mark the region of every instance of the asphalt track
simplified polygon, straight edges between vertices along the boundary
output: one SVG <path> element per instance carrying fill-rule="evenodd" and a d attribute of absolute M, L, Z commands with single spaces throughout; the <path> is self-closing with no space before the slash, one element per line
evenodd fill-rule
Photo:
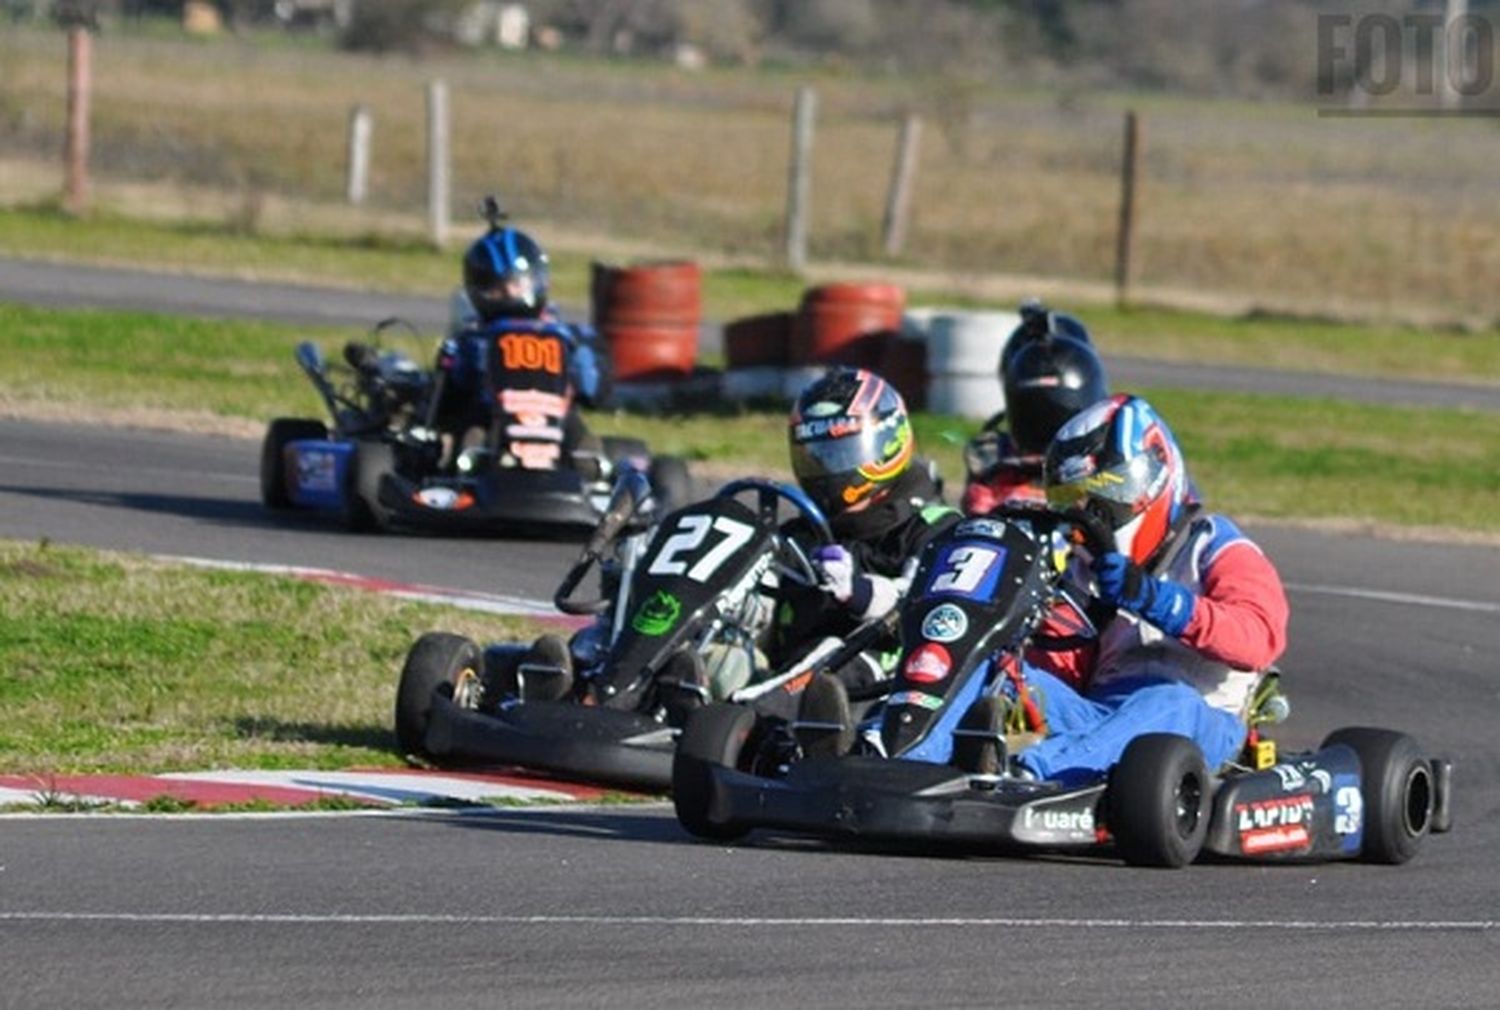
<path fill-rule="evenodd" d="M 1456 826 L 1404 867 L 1203 865 L 1176 873 L 1131 870 L 1100 861 L 961 858 L 846 851 L 765 835 L 733 849 L 690 842 L 665 808 L 515 811 L 482 816 L 224 818 L 30 817 L 0 820 L 0 1006 L 345 1005 L 694 1006 L 712 998 L 734 1006 L 930 1003 L 1148 1007 L 1222 999 L 1282 1006 L 1500 1006 L 1500 886 L 1489 859 L 1500 847 L 1500 749 L 1493 740 L 1500 630 L 1500 550 L 1381 541 L 1265 527 L 1255 531 L 1292 585 L 1293 643 L 1285 661 L 1295 713 L 1281 737 L 1286 746 L 1310 746 L 1339 724 L 1397 726 L 1456 759 Z M 316 519 L 271 522 L 258 509 L 254 443 L 207 437 L 0 422 L 0 536 L 242 560 L 330 567 L 486 591 L 545 597 L 573 544 L 352 536 Z"/>
<path fill-rule="evenodd" d="M 481 817 L 444 815 L 231 818 L 25 817 L 0 819 L 0 1007 L 259 1006 L 702 1006 L 873 1005 L 1158 1006 L 1497 1007 L 1500 995 L 1500 882 L 1489 860 L 1500 847 L 1500 748 L 1493 740 L 1500 676 L 1500 550 L 1397 542 L 1267 527 L 1253 531 L 1283 571 L 1293 603 L 1292 645 L 1283 663 L 1295 712 L 1281 735 L 1284 746 L 1312 746 L 1337 725 L 1370 724 L 1400 728 L 1456 761 L 1455 827 L 1405 867 L 1199 865 L 1180 872 L 1140 871 L 1097 860 L 959 858 L 844 850 L 768 835 L 732 848 L 690 842 L 664 807 L 505 811 Z M 0 535 L 164 553 L 349 569 L 368 575 L 543 597 L 575 548 L 570 544 L 351 536 L 313 518 L 271 523 L 258 509 L 254 443 L 193 436 L 0 422 Z"/>

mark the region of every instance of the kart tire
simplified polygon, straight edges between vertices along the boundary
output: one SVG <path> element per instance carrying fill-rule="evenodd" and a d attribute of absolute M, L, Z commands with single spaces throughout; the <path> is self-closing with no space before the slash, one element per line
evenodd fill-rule
<path fill-rule="evenodd" d="M 270 424 L 263 440 L 260 464 L 260 482 L 262 503 L 267 509 L 282 510 L 292 508 L 284 450 L 290 442 L 308 439 L 322 440 L 328 437 L 327 427 L 320 421 L 300 418 L 276 418 Z"/>
<path fill-rule="evenodd" d="M 717 841 L 732 841 L 748 833 L 748 827 L 737 822 L 717 819 L 712 812 L 713 798 L 712 768 L 735 768 L 740 765 L 745 746 L 755 726 L 756 716 L 753 710 L 743 706 L 715 702 L 694 711 L 688 719 L 677 746 L 672 769 L 672 791 L 674 807 L 680 824 L 695 837 Z"/>
<path fill-rule="evenodd" d="M 667 455 L 656 457 L 652 460 L 648 475 L 654 494 L 658 499 L 659 507 L 658 514 L 663 515 L 686 505 L 692 500 L 692 489 L 691 478 L 685 461 L 678 457 Z"/>
<path fill-rule="evenodd" d="M 1413 738 L 1395 731 L 1365 727 L 1350 727 L 1334 731 L 1324 741 L 1323 748 L 1341 743 L 1353 749 L 1359 758 L 1361 769 L 1361 798 L 1363 802 L 1363 833 L 1360 854 L 1361 861 L 1393 865 L 1405 863 L 1413 857 L 1433 825 L 1436 789 L 1432 766 L 1423 756 Z"/>
<path fill-rule="evenodd" d="M 365 440 L 357 443 L 349 459 L 342 517 L 345 527 L 352 532 L 377 532 L 389 526 L 389 511 L 380 504 L 378 494 L 381 479 L 386 473 L 394 471 L 395 455 L 391 446 L 379 441 Z"/>
<path fill-rule="evenodd" d="M 644 459 L 650 456 L 648 447 L 644 440 L 620 436 L 603 436 L 601 440 L 603 447 L 603 455 L 613 463 L 617 464 L 629 458 Z"/>
<path fill-rule="evenodd" d="M 450 633 L 430 632 L 423 635 L 408 652 L 399 681 L 395 710 L 395 730 L 401 753 L 427 759 L 434 757 L 425 750 L 425 740 L 434 696 L 439 694 L 466 707 L 477 709 L 483 704 L 483 656 L 478 646 L 468 638 Z"/>
<path fill-rule="evenodd" d="M 1108 822 L 1118 853 L 1129 865 L 1178 869 L 1197 858 L 1206 839 L 1211 815 L 1211 785 L 1206 763 L 1199 748 L 1188 738 L 1174 734 L 1156 733 L 1140 736 L 1129 743 L 1119 763 L 1111 771 L 1107 793 Z"/>

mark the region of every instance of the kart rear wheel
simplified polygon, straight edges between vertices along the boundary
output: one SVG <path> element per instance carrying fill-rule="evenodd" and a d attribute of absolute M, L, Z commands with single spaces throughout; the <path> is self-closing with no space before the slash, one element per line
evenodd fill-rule
<path fill-rule="evenodd" d="M 1405 863 L 1415 855 L 1432 826 L 1435 806 L 1436 788 L 1431 764 L 1423 756 L 1412 738 L 1396 731 L 1364 727 L 1351 727 L 1335 731 L 1324 740 L 1323 748 L 1342 743 L 1354 750 L 1359 757 L 1361 768 L 1361 798 L 1363 805 L 1363 833 L 1360 855 L 1362 861 L 1395 865 Z"/>
<path fill-rule="evenodd" d="M 1192 741 L 1179 735 L 1159 733 L 1142 735 L 1131 742 L 1110 775 L 1107 797 L 1108 822 L 1119 854 L 1129 865 L 1174 868 L 1190 864 L 1200 853 L 1208 831 L 1211 810 L 1210 779 L 1202 753 Z"/>
<path fill-rule="evenodd" d="M 714 703 L 694 711 L 688 719 L 675 753 L 672 772 L 672 791 L 674 807 L 679 821 L 688 832 L 700 838 L 718 841 L 731 841 L 748 833 L 748 827 L 735 821 L 720 819 L 714 813 L 713 767 L 732 768 L 739 767 L 747 742 L 756 724 L 756 713 L 747 707 L 725 703 Z"/>
<path fill-rule="evenodd" d="M 381 477 L 395 469 L 395 454 L 391 446 L 383 442 L 368 440 L 358 442 L 349 460 L 342 516 L 345 527 L 353 532 L 373 532 L 385 529 L 389 523 L 389 512 L 379 502 L 378 493 Z"/>
<path fill-rule="evenodd" d="M 439 694 L 464 708 L 479 709 L 483 703 L 483 658 L 480 648 L 468 638 L 450 633 L 431 632 L 423 635 L 408 653 L 400 678 L 395 709 L 395 732 L 402 753 L 426 759 L 433 757 L 425 750 L 425 740 L 434 698 Z"/>
<path fill-rule="evenodd" d="M 296 418 L 276 418 L 270 424 L 263 440 L 260 464 L 261 501 L 266 508 L 276 510 L 292 508 L 285 457 L 286 447 L 290 442 L 309 439 L 316 440 L 327 439 L 327 427 L 319 420 Z"/>
<path fill-rule="evenodd" d="M 678 457 L 667 455 L 655 457 L 651 462 L 648 475 L 653 491 L 659 502 L 659 514 L 665 514 L 688 504 L 692 499 L 692 489 L 691 480 L 686 463 Z"/>

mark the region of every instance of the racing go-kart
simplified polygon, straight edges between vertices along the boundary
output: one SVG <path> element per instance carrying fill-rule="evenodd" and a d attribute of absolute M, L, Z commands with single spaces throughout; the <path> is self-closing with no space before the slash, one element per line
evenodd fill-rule
<path fill-rule="evenodd" d="M 1085 514 L 1024 506 L 964 521 L 927 547 L 910 594 L 898 612 L 904 649 L 896 677 L 880 686 L 884 702 L 847 743 L 826 754 L 828 734 L 849 729 L 806 716 L 793 722 L 766 718 L 747 706 L 711 704 L 691 714 L 674 758 L 672 789 L 677 817 L 690 834 L 718 841 L 737 839 L 757 827 L 825 837 L 1000 851 L 1113 852 L 1130 864 L 1178 868 L 1203 855 L 1273 861 L 1346 859 L 1399 864 L 1414 856 L 1426 835 L 1450 828 L 1450 761 L 1424 756 L 1411 737 L 1384 729 L 1348 728 L 1333 732 L 1316 752 L 1278 755 L 1266 729 L 1289 710 L 1272 673 L 1262 680 L 1252 700 L 1249 739 L 1237 762 L 1210 770 L 1197 746 L 1186 737 L 1155 733 L 1135 738 L 1107 776 L 1081 784 L 1031 780 L 1010 770 L 1006 749 L 1024 742 L 1000 713 L 1026 710 L 1025 701 L 999 701 L 1028 645 L 1067 647 L 1041 620 L 1065 581 L 1056 551 L 1067 535 L 1100 549 L 1106 534 Z"/>
<path fill-rule="evenodd" d="M 263 504 L 271 510 L 309 509 L 336 514 L 351 530 L 364 531 L 395 527 L 476 534 L 509 533 L 541 527 L 585 532 L 596 525 L 607 503 L 615 471 L 624 464 L 647 468 L 657 507 L 685 502 L 691 490 L 684 462 L 668 455 L 652 459 L 640 440 L 608 437 L 569 443 L 564 422 L 570 403 L 566 340 L 524 322 L 489 330 L 483 380 L 478 391 L 484 423 L 461 433 L 441 433 L 436 422 L 444 374 L 417 366 L 415 354 L 384 346 L 393 332 L 416 333 L 407 323 L 389 318 L 376 326 L 371 341 L 347 344 L 342 363 L 329 363 L 315 343 L 300 343 L 295 358 L 325 403 L 332 426 L 316 419 L 279 418 L 272 421 L 263 440 L 260 473 Z"/>
<path fill-rule="evenodd" d="M 841 654 L 859 648 L 858 638 L 768 680 L 746 683 L 763 665 L 754 645 L 772 618 L 766 591 L 780 579 L 815 580 L 804 548 L 777 523 L 782 502 L 804 518 L 814 541 L 831 542 L 825 517 L 797 487 L 754 479 L 730 482 L 712 497 L 669 514 L 651 527 L 640 509 L 649 491 L 638 471 L 622 472 L 606 513 L 557 590 L 553 602 L 564 613 L 595 618 L 566 645 L 554 638 L 552 648 L 501 643 L 482 648 L 467 638 L 441 632 L 426 633 L 409 651 L 400 679 L 395 714 L 396 734 L 404 753 L 434 765 L 499 764 L 519 766 L 633 788 L 664 790 L 671 784 L 673 747 L 683 718 L 710 698 L 709 681 L 729 670 L 727 695 L 742 702 L 774 689 L 816 664 L 841 663 Z M 581 600 L 574 594 L 591 571 L 598 570 L 599 597 Z"/>

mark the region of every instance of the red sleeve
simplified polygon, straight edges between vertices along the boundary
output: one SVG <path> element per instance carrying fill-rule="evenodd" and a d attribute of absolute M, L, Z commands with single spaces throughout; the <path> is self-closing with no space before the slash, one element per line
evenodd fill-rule
<path fill-rule="evenodd" d="M 1289 608 L 1279 575 L 1269 560 L 1252 542 L 1241 540 L 1228 544 L 1209 560 L 1202 575 L 1202 590 L 1195 604 L 1193 615 L 1180 640 L 1208 658 L 1242 669 L 1261 670 L 1271 665 L 1285 651 Z"/>
<path fill-rule="evenodd" d="M 987 482 L 971 480 L 965 488 L 961 505 L 963 512 L 968 515 L 985 515 L 1003 504 L 1012 503 L 1046 503 L 1045 491 L 1026 474 L 1001 469 Z"/>

